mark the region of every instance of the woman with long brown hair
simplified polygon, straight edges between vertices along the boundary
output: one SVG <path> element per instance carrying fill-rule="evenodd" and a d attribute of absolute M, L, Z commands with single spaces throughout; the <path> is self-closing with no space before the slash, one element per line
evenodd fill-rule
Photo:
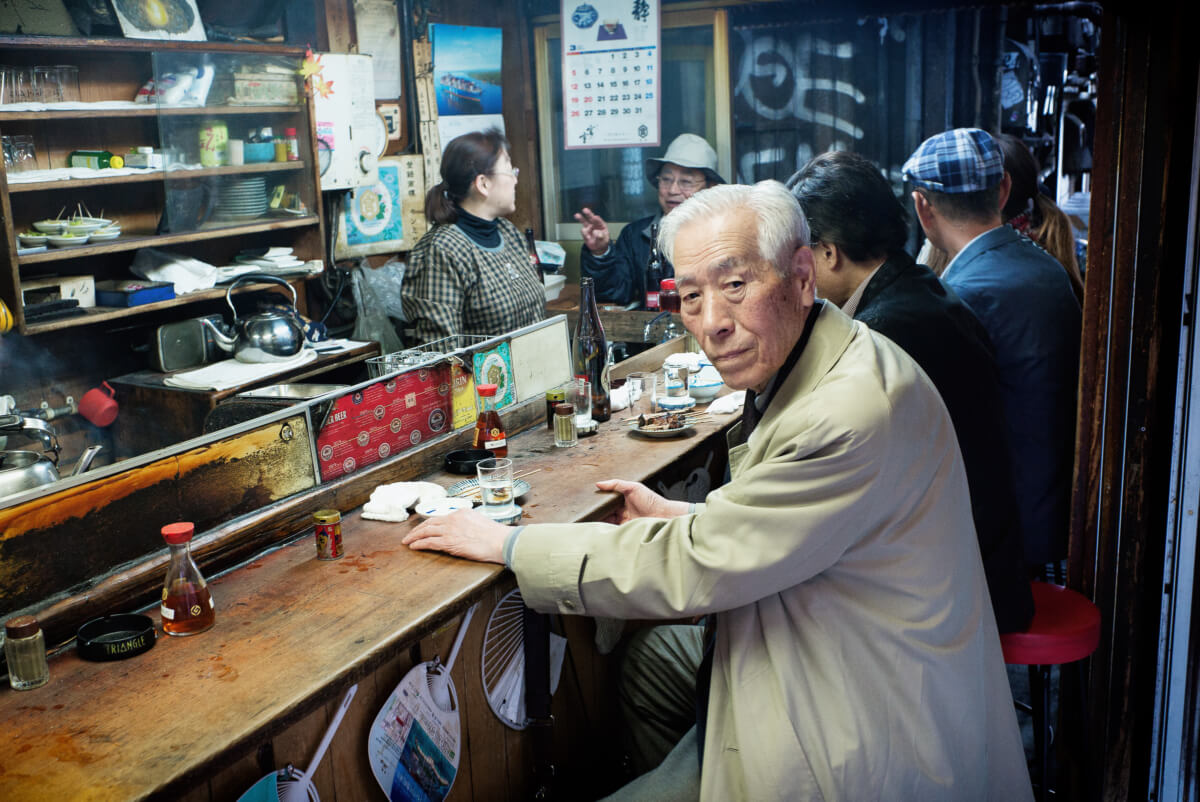
<path fill-rule="evenodd" d="M 441 164 L 442 180 L 428 191 L 424 210 L 433 227 L 420 239 L 410 255 L 401 290 L 406 330 L 416 342 L 427 342 L 458 334 L 492 336 L 540 321 L 544 316 L 544 288 L 530 261 L 521 232 L 503 216 L 515 212 L 515 191 L 519 170 L 511 164 L 509 143 L 497 129 L 460 135 L 446 147 Z"/>
<path fill-rule="evenodd" d="M 1005 170 L 1010 176 L 1012 184 L 1010 193 L 1002 212 L 1005 222 L 1040 245 L 1065 268 L 1077 299 L 1083 301 L 1083 280 L 1075 253 L 1075 239 L 1072 226 L 1066 215 L 1053 200 L 1039 190 L 1038 164 L 1022 140 L 1009 134 L 999 134 L 994 137 L 1003 152 Z"/>

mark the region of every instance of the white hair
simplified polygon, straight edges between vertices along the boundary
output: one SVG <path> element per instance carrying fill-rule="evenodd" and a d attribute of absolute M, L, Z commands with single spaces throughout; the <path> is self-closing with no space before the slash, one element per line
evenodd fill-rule
<path fill-rule="evenodd" d="M 759 256 L 770 261 L 780 276 L 787 278 L 790 274 L 791 257 L 797 247 L 809 245 L 809 226 L 799 203 L 783 184 L 774 180 L 765 180 L 753 185 L 728 184 L 711 187 L 695 193 L 663 218 L 658 235 L 659 247 L 669 261 L 674 262 L 674 243 L 680 229 L 693 222 L 704 221 L 710 224 L 717 218 L 743 208 L 750 210 L 756 217 Z"/>

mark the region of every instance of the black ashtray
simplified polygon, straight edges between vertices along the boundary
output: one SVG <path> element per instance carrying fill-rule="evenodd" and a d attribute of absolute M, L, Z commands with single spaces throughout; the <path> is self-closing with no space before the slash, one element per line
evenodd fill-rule
<path fill-rule="evenodd" d="M 485 459 L 492 458 L 496 455 L 491 450 L 479 449 L 454 450 L 445 456 L 445 468 L 450 472 L 465 475 L 475 475 L 477 463 Z"/>
<path fill-rule="evenodd" d="M 144 653 L 155 645 L 156 633 L 153 620 L 147 616 L 138 614 L 116 614 L 94 619 L 81 626 L 77 632 L 77 651 L 82 658 L 95 661 L 108 661 L 128 658 Z"/>

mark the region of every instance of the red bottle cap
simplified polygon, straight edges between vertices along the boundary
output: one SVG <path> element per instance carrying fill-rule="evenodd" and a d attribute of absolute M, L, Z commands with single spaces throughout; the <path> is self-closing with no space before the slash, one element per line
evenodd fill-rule
<path fill-rule="evenodd" d="M 498 389 L 497 384 L 481 384 L 477 386 L 477 393 L 483 397 L 494 397 Z"/>
<path fill-rule="evenodd" d="M 194 524 L 190 522 L 180 522 L 171 524 L 162 527 L 161 532 L 164 539 L 169 545 L 178 545 L 188 542 L 192 537 L 194 533 Z"/>
<path fill-rule="evenodd" d="M 664 279 L 660 282 L 660 286 L 662 290 L 676 290 L 676 280 L 673 278 L 668 278 Z"/>
<path fill-rule="evenodd" d="M 297 136 L 297 128 L 285 128 L 285 136 Z"/>

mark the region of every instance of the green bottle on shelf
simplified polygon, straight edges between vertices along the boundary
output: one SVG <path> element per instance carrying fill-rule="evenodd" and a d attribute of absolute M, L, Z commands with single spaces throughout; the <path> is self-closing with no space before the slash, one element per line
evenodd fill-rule
<path fill-rule="evenodd" d="M 119 168 L 124 166 L 124 158 L 109 151 L 91 150 L 77 150 L 71 152 L 68 157 L 68 167 L 89 167 L 94 169 Z"/>

